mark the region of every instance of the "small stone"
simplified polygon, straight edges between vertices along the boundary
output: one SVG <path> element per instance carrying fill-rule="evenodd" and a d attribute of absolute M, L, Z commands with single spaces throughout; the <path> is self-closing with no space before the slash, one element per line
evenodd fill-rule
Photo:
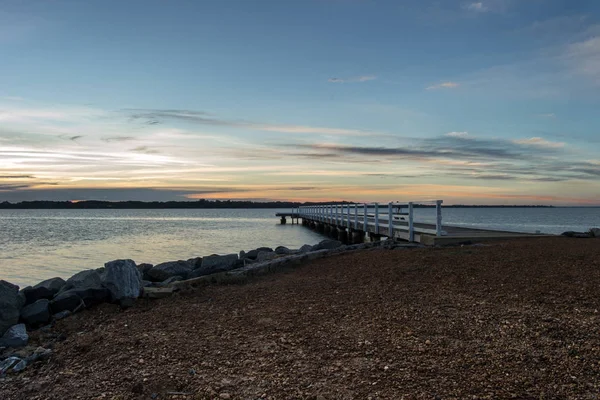
<path fill-rule="evenodd" d="M 29 337 L 26 330 L 25 324 L 21 323 L 13 326 L 9 328 L 0 340 L 0 346 L 5 347 L 21 347 L 26 346 L 28 341 Z"/>
<path fill-rule="evenodd" d="M 219 394 L 219 398 L 224 399 L 231 399 L 231 395 L 228 393 L 224 392 Z"/>
<path fill-rule="evenodd" d="M 12 369 L 13 372 L 18 372 L 16 373 L 23 371 L 27 366 L 27 362 L 24 360 L 20 360 Z"/>
<path fill-rule="evenodd" d="M 53 315 L 54 320 L 58 321 L 59 320 L 63 319 L 71 315 L 72 313 L 72 312 L 68 310 L 64 310 Z"/>

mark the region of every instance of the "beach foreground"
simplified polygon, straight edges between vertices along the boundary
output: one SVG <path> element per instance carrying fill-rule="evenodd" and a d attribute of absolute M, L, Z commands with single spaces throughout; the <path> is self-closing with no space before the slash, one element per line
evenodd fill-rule
<path fill-rule="evenodd" d="M 307 398 L 312 399 L 365 398 L 407 399 L 492 398 L 596 398 L 600 389 L 600 240 L 557 237 L 521 240 L 461 247 L 389 250 L 377 248 L 316 260 L 284 273 L 265 276 L 240 285 L 210 286 L 157 301 L 139 300 L 134 307 L 123 311 L 116 305 L 105 304 L 58 322 L 50 332 L 35 331 L 31 336 L 32 343 L 57 338 L 52 358 L 0 381 L 1 399 L 205 399 Z"/>

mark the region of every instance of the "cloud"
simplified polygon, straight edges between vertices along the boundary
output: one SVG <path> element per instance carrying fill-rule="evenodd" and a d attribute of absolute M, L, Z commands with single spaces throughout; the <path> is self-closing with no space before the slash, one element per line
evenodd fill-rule
<path fill-rule="evenodd" d="M 566 48 L 561 56 L 568 64 L 575 73 L 591 78 L 596 84 L 600 84 L 600 36 L 595 36 L 586 40 L 570 44 Z"/>
<path fill-rule="evenodd" d="M 463 138 L 468 138 L 469 136 L 468 132 L 464 132 L 449 132 L 444 135 L 450 137 Z"/>
<path fill-rule="evenodd" d="M 329 77 L 328 82 L 335 83 L 355 83 L 371 81 L 377 79 L 377 77 L 373 75 L 365 75 L 363 76 L 359 76 L 344 78 L 330 78 Z"/>
<path fill-rule="evenodd" d="M 152 149 L 147 146 L 139 146 L 137 147 L 130 150 L 130 151 L 142 153 L 147 154 L 158 154 L 160 153 L 158 150 Z"/>
<path fill-rule="evenodd" d="M 544 148 L 561 148 L 565 146 L 565 143 L 561 142 L 551 142 L 539 137 L 534 137 L 527 139 L 520 139 L 512 141 L 517 144 L 528 146 L 534 146 Z"/>
<path fill-rule="evenodd" d="M 467 10 L 477 12 L 484 12 L 489 11 L 489 8 L 485 6 L 483 2 L 471 2 L 473 3 L 466 4 L 462 7 Z"/>
<path fill-rule="evenodd" d="M 35 178 L 34 176 L 30 175 L 0 175 L 0 179 L 31 179 Z"/>
<path fill-rule="evenodd" d="M 221 126 L 243 129 L 259 130 L 261 131 L 285 133 L 297 133 L 323 135 L 358 136 L 363 136 L 367 134 L 373 135 L 373 132 L 364 131 L 353 129 L 322 127 L 317 127 L 302 125 L 279 124 L 229 120 L 216 118 L 207 113 L 199 111 L 181 110 L 163 110 L 148 109 L 144 110 L 136 110 L 131 116 L 132 120 L 160 121 L 160 119 L 166 119 L 206 125 Z"/>
<path fill-rule="evenodd" d="M 100 139 L 108 143 L 113 142 L 122 142 L 136 140 L 136 138 L 132 136 L 113 136 L 111 137 L 106 137 Z"/>
<path fill-rule="evenodd" d="M 547 118 L 554 119 L 556 118 L 556 114 L 554 113 L 543 113 L 541 114 L 536 114 L 536 116 L 543 118 Z"/>
<path fill-rule="evenodd" d="M 439 84 L 433 85 L 427 87 L 426 90 L 448 89 L 453 89 L 459 87 L 460 85 L 459 83 L 448 81 L 449 82 L 444 82 Z"/>

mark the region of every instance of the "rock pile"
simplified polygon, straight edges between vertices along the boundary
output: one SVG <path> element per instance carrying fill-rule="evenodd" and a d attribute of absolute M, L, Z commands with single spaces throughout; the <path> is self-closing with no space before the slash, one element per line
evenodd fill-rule
<path fill-rule="evenodd" d="M 65 280 L 59 277 L 46 280 L 32 287 L 27 287 L 19 291 L 19 287 L 5 281 L 0 281 L 0 374 L 22 371 L 29 363 L 48 357 L 52 350 L 42 348 L 34 349 L 27 347 L 29 338 L 27 330 L 44 329 L 53 323 L 85 308 L 106 302 L 117 304 L 124 308 L 132 306 L 136 299 L 143 296 L 154 299 L 166 297 L 188 284 L 200 281 L 214 282 L 221 278 L 238 279 L 253 275 L 274 271 L 282 266 L 314 259 L 341 252 L 379 246 L 390 248 L 400 246 L 392 241 L 345 246 L 341 242 L 327 239 L 313 246 L 304 244 L 301 249 L 295 250 L 280 246 L 275 249 L 262 247 L 238 254 L 216 255 L 166 262 L 154 266 L 150 264 L 137 264 L 132 260 L 126 259 L 107 262 L 103 268 L 82 271 Z M 30 349 L 16 355 L 12 351 L 2 353 L 2 349 Z"/>

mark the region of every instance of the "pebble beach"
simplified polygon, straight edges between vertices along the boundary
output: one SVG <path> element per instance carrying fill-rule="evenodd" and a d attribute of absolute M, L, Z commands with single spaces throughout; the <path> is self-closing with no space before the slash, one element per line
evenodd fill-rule
<path fill-rule="evenodd" d="M 18 374 L 9 374 L 0 381 L 1 399 L 276 399 L 291 398 L 314 399 L 376 399 L 595 398 L 600 390 L 600 240 L 558 237 L 533 239 L 444 248 L 372 248 L 313 260 L 285 271 L 254 278 L 243 284 L 212 285 L 180 291 L 162 300 L 138 300 L 134 306 L 123 310 L 116 304 L 102 304 L 56 322 L 52 328 L 30 333 L 30 344 L 53 341 L 53 356 Z"/>

